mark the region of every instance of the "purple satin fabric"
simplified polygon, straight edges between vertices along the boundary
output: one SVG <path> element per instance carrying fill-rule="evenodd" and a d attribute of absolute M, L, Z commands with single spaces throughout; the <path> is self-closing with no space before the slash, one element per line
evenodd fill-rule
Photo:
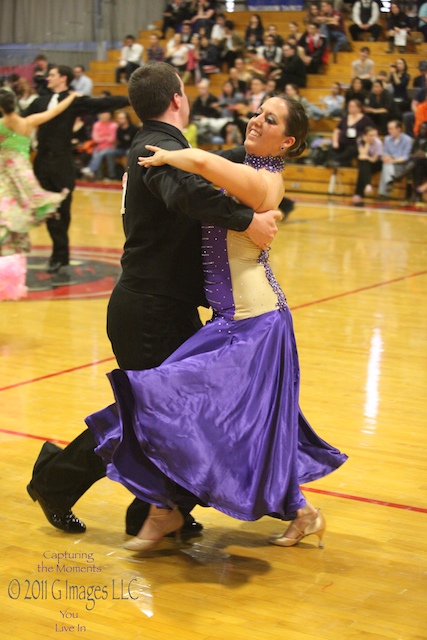
<path fill-rule="evenodd" d="M 235 321 L 216 317 L 187 341 L 158 368 L 141 371 L 114 370 L 109 375 L 117 403 L 85 419 L 98 444 L 96 451 L 107 464 L 107 476 L 120 482 L 141 499 L 161 506 L 185 502 L 186 489 L 196 495 L 201 502 L 242 520 L 256 520 L 267 514 L 287 519 L 306 503 L 298 485 L 324 477 L 345 462 L 348 457 L 318 437 L 299 410 L 299 365 L 291 315 L 288 308 L 243 320 Z"/>

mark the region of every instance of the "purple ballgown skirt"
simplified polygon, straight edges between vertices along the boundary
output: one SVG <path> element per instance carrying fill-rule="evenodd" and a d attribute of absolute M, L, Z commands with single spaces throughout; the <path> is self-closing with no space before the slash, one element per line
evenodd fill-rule
<path fill-rule="evenodd" d="M 328 444 L 315 433 L 299 409 L 299 364 L 291 314 L 281 291 L 270 270 L 266 253 L 250 247 L 245 236 L 212 227 L 205 229 L 204 261 L 207 293 L 217 315 L 180 347 L 158 368 L 140 371 L 115 370 L 108 375 L 117 402 L 85 419 L 98 444 L 96 451 L 107 464 L 107 476 L 121 483 L 140 499 L 161 506 L 185 505 L 190 491 L 200 502 L 241 520 L 256 520 L 267 514 L 289 520 L 305 503 L 299 485 L 324 477 L 345 462 L 347 456 Z M 259 299 L 259 277 L 267 283 L 266 301 L 267 309 L 272 291 L 275 303 L 272 309 L 249 318 L 238 301 L 245 297 L 245 275 L 248 268 L 253 270 L 247 282 L 254 283 L 255 295 Z M 244 272 L 232 269 L 239 260 Z M 249 296 L 247 309 L 255 309 Z"/>

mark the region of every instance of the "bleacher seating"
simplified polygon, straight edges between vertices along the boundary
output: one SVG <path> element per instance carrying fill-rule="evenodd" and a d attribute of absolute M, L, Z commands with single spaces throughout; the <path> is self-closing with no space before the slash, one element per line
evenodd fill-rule
<path fill-rule="evenodd" d="M 349 86 L 351 79 L 351 63 L 358 55 L 359 49 L 363 46 L 369 46 L 372 58 L 375 62 L 375 72 L 383 70 L 388 72 L 390 63 L 398 57 L 404 57 L 408 65 L 408 71 L 412 78 L 419 74 L 418 67 L 419 60 L 427 58 L 427 43 L 410 43 L 405 53 L 396 52 L 392 54 L 386 53 L 387 44 L 384 40 L 376 42 L 352 42 L 352 51 L 339 52 L 335 64 L 330 56 L 330 61 L 325 67 L 322 74 L 308 76 L 307 86 L 300 91 L 310 102 L 318 103 L 320 97 L 328 94 L 331 84 L 336 81 L 345 86 Z M 289 163 L 285 171 L 287 192 L 299 192 L 328 194 L 333 186 L 334 194 L 348 196 L 353 195 L 357 172 L 356 168 L 341 168 L 334 171 L 324 167 L 317 167 Z M 94 82 L 95 94 L 106 89 L 115 94 L 126 94 L 127 88 L 125 84 L 119 85 L 114 83 L 114 72 L 119 54 L 118 50 L 109 50 L 107 61 L 92 61 L 88 73 Z M 261 13 L 264 25 L 271 23 L 277 24 L 279 34 L 286 35 L 288 31 L 287 26 L 290 21 L 295 21 L 303 27 L 305 12 L 297 11 L 282 12 L 278 11 L 266 11 Z M 330 137 L 336 121 L 324 118 L 316 121 L 310 120 L 310 134 Z M 243 34 L 252 12 L 238 11 L 231 14 L 227 14 L 227 18 L 232 19 L 238 31 Z M 219 94 L 223 82 L 228 76 L 225 68 L 220 73 L 210 74 L 211 92 Z M 405 198 L 406 183 L 404 179 L 393 187 L 392 198 Z M 198 95 L 197 88 L 192 82 L 186 85 L 186 92 L 191 102 Z M 138 41 L 147 48 L 150 31 L 140 31 Z M 331 181 L 332 174 L 336 177 Z"/>

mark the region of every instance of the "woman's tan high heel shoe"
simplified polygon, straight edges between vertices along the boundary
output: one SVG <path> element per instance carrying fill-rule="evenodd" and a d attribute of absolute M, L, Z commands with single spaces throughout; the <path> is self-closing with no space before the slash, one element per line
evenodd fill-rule
<path fill-rule="evenodd" d="M 326 523 L 322 513 L 317 508 L 317 516 L 313 521 L 306 525 L 302 531 L 293 521 L 289 528 L 293 527 L 298 532 L 298 536 L 295 538 L 286 537 L 286 532 L 282 536 L 269 538 L 269 543 L 276 545 L 286 547 L 294 546 L 306 536 L 314 534 L 318 536 L 319 540 L 318 548 L 323 548 L 323 543 L 322 539 L 326 527 Z"/>
<path fill-rule="evenodd" d="M 149 515 L 146 521 L 137 536 L 124 543 L 124 548 L 133 551 L 141 551 L 150 550 L 162 540 L 164 536 L 175 531 L 179 531 L 183 527 L 184 519 L 180 511 L 176 508 L 172 510 L 159 508 L 151 504 Z"/>

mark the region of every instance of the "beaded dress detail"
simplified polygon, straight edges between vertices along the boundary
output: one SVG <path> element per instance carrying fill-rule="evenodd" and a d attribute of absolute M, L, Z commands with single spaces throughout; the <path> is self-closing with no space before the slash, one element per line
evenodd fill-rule
<path fill-rule="evenodd" d="M 96 451 L 107 463 L 107 476 L 124 484 L 139 499 L 162 506 L 178 504 L 191 509 L 190 491 L 201 503 L 243 520 L 255 520 L 267 514 L 287 519 L 306 503 L 300 489 L 301 484 L 323 477 L 344 463 L 346 456 L 320 438 L 313 430 L 299 409 L 299 364 L 291 314 L 283 294 L 268 264 L 268 252 L 261 252 L 245 234 L 205 224 L 202 229 L 202 253 L 206 296 L 213 310 L 213 318 L 180 347 L 159 367 L 143 371 L 115 370 L 108 375 L 114 391 L 116 403 L 88 417 L 86 421 L 98 445 Z M 272 171 L 280 171 L 275 158 L 268 160 Z"/>

